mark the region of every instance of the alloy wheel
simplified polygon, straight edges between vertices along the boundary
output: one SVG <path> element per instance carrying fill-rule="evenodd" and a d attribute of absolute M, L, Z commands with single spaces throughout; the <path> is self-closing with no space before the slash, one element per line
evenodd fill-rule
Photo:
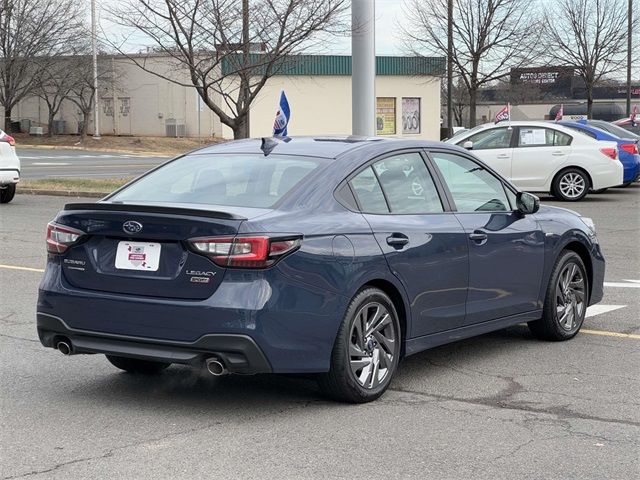
<path fill-rule="evenodd" d="M 351 371 L 360 385 L 367 389 L 375 388 L 385 381 L 388 375 L 392 372 L 395 358 L 398 353 L 398 338 L 394 320 L 386 307 L 379 302 L 370 302 L 363 306 L 358 312 L 351 328 L 349 346 L 349 355 Z"/>
<path fill-rule="evenodd" d="M 583 176 L 578 173 L 572 172 L 568 172 L 561 177 L 559 183 L 559 188 L 562 194 L 567 198 L 574 199 L 579 197 L 583 194 L 587 187 L 586 182 Z"/>
<path fill-rule="evenodd" d="M 577 264 L 570 262 L 565 265 L 558 278 L 556 289 L 556 316 L 560 327 L 567 331 L 573 330 L 582 320 L 585 313 L 586 305 L 586 283 L 582 271 Z"/>

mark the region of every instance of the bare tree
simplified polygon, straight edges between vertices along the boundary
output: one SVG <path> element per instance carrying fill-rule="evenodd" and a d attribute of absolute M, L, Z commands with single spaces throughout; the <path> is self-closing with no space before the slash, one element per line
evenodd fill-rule
<path fill-rule="evenodd" d="M 627 0 L 555 0 L 545 10 L 545 36 L 547 45 L 546 54 L 550 61 L 557 64 L 574 66 L 577 73 L 585 83 L 587 98 L 587 116 L 592 119 L 593 95 L 593 88 L 607 75 L 620 70 L 624 66 L 627 38 Z"/>
<path fill-rule="evenodd" d="M 80 9 L 80 3 L 73 0 L 0 0 L 0 103 L 4 108 L 4 117 L 5 129 L 9 130 L 12 110 L 18 102 L 33 92 L 47 63 L 36 60 L 64 54 L 82 32 L 82 25 Z"/>
<path fill-rule="evenodd" d="M 141 34 L 153 44 L 152 54 L 144 56 L 129 55 L 129 58 L 145 70 L 177 84 L 195 88 L 205 104 L 220 118 L 221 122 L 233 130 L 235 139 L 249 137 L 249 108 L 269 78 L 287 68 L 289 56 L 303 51 L 330 33 L 342 30 L 341 20 L 348 5 L 347 0 L 191 0 L 126 0 L 122 5 L 110 8 L 112 20 L 138 36 Z M 175 70 L 167 74 L 166 65 L 158 67 L 157 52 L 170 58 Z M 123 47 L 118 47 L 121 53 L 125 53 Z M 187 71 L 187 79 L 182 73 Z"/>
<path fill-rule="evenodd" d="M 47 65 L 40 69 L 41 73 L 33 93 L 45 102 L 48 114 L 48 137 L 53 136 L 54 130 L 54 121 L 64 101 L 68 99 L 76 81 L 76 73 L 73 68 L 75 63 L 73 57 L 58 57 L 54 58 L 36 59 L 35 62 L 43 61 Z"/>
<path fill-rule="evenodd" d="M 454 7 L 453 24 L 453 61 L 455 73 L 467 88 L 469 96 L 469 124 L 472 128 L 476 122 L 476 107 L 478 90 L 493 81 L 509 74 L 509 69 L 519 67 L 529 62 L 534 55 L 539 36 L 538 20 L 535 0 L 453 0 Z M 447 0 L 405 0 L 405 10 L 408 21 L 406 26 L 401 27 L 407 48 L 414 54 L 430 54 L 447 55 Z"/>

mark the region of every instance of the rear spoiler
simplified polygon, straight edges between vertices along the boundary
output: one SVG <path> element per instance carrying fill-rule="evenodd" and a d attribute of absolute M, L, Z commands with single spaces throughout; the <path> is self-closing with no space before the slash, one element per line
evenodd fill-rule
<path fill-rule="evenodd" d="M 65 211 L 93 210 L 106 211 L 117 211 L 166 214 L 194 216 L 232 220 L 247 220 L 247 218 L 232 213 L 200 209 L 196 209 L 173 207 L 164 206 L 144 205 L 123 204 L 115 203 L 71 203 L 64 206 Z"/>

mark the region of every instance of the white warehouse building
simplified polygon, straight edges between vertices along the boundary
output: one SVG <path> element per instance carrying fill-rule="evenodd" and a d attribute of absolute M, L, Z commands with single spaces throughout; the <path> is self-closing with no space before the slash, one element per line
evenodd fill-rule
<path fill-rule="evenodd" d="M 151 70 L 172 78 L 179 74 L 187 84 L 187 73 L 175 68 L 169 57 L 155 54 L 135 56 L 100 56 L 101 69 L 115 72 L 116 80 L 100 87 L 100 130 L 103 135 L 161 136 L 181 136 L 211 138 L 234 138 L 231 129 L 222 124 L 217 116 L 202 103 L 193 87 L 179 85 L 145 70 Z M 285 91 L 291 108 L 290 135 L 351 134 L 351 56 L 301 55 L 285 71 L 281 71 L 269 79 L 251 106 L 250 117 L 250 132 L 252 137 L 269 136 L 271 132 L 281 90 Z M 445 59 L 440 57 L 404 57 L 382 56 L 376 58 L 377 134 L 382 135 L 438 140 L 440 132 L 440 106 L 441 78 L 445 71 Z M 24 99 L 12 111 L 12 121 L 20 121 L 23 130 L 32 127 L 43 127 L 45 134 L 47 127 L 47 110 L 44 101 L 35 96 Z M 82 117 L 76 105 L 65 100 L 56 118 L 56 133 L 77 134 Z M 146 69 L 141 68 L 137 63 L 144 63 Z M 89 132 L 93 132 L 93 125 L 89 124 Z M 225 103 L 218 97 L 219 104 Z M 225 63 L 221 65 L 224 74 Z"/>

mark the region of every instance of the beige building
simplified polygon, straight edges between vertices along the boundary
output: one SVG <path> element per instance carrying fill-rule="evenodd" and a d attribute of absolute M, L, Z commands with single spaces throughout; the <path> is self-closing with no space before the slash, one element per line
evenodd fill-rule
<path fill-rule="evenodd" d="M 100 130 L 103 135 L 175 136 L 233 138 L 232 130 L 221 124 L 218 117 L 201 102 L 194 88 L 173 83 L 141 68 L 131 59 L 121 56 L 100 58 L 102 70 L 114 72 L 115 82 L 107 81 L 100 88 Z M 338 134 L 349 134 L 351 130 L 351 58 L 347 56 L 318 56 L 304 55 L 284 74 L 278 74 L 269 79 L 251 107 L 251 137 L 270 136 L 281 90 L 285 90 L 291 109 L 289 135 Z M 445 63 L 443 58 L 395 57 L 378 57 L 376 85 L 378 134 L 435 140 L 439 138 L 441 76 L 444 72 Z M 42 127 L 46 134 L 47 112 L 44 102 L 35 96 L 24 100 L 12 110 L 13 121 L 22 121 L 23 127 Z M 189 84 L 186 72 L 176 68 L 166 56 L 135 56 L 137 62 L 144 62 L 147 69 Z M 56 133 L 77 133 L 82 117 L 74 103 L 65 101 L 57 117 Z"/>

